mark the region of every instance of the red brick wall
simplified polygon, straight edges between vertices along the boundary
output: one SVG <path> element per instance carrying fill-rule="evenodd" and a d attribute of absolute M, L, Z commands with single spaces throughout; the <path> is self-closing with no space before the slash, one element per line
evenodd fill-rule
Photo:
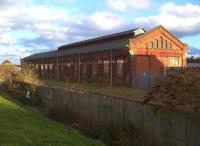
<path fill-rule="evenodd" d="M 112 80 L 113 85 L 121 86 L 128 86 L 132 83 L 132 86 L 141 87 L 153 86 L 160 82 L 165 75 L 166 67 L 186 67 L 186 59 L 187 45 L 182 43 L 167 31 L 167 30 L 160 26 L 156 28 L 151 31 L 139 36 L 134 39 L 129 41 L 129 48 L 113 49 L 113 60 L 112 69 L 113 73 Z M 86 53 L 80 54 L 81 66 L 81 81 L 97 82 L 103 84 L 111 84 L 110 70 L 111 72 L 111 64 L 109 64 L 109 75 L 105 76 L 104 71 L 103 61 L 105 60 L 110 61 L 111 54 L 111 50 L 106 50 L 108 51 L 103 51 L 90 53 Z M 70 55 L 68 56 L 63 56 L 62 59 L 58 57 L 58 60 L 65 64 L 64 71 L 59 74 L 63 77 L 59 78 L 76 82 L 78 78 L 77 72 L 79 71 L 78 66 L 79 55 Z M 121 59 L 125 61 L 124 65 L 123 75 L 124 76 L 120 77 L 116 75 L 117 67 L 116 60 Z M 47 60 L 53 63 L 52 69 L 50 73 L 53 79 L 57 79 L 56 76 L 56 58 L 48 58 Z M 180 64 L 176 66 L 170 65 L 170 57 L 180 57 Z M 92 74 L 88 76 L 87 71 L 88 63 L 92 63 Z M 66 63 L 70 63 L 71 61 L 75 64 L 67 71 Z M 131 58 L 129 51 L 130 49 L 133 53 Z M 41 70 L 40 65 L 38 70 L 41 76 Z M 163 38 L 163 44 L 162 46 L 160 39 Z M 101 64 L 97 64 L 99 60 L 102 60 Z M 46 63 L 38 61 L 38 63 L 44 64 Z M 93 79 L 95 72 L 97 77 Z M 157 45 L 153 43 L 158 40 Z M 40 60 L 45 61 L 45 58 Z M 152 41 L 153 45 L 151 46 Z M 129 59 L 132 58 L 132 60 Z"/>
<path fill-rule="evenodd" d="M 132 84 L 136 86 L 146 86 L 144 82 L 146 79 L 150 86 L 153 86 L 161 82 L 163 78 L 166 74 L 166 68 L 169 67 L 186 67 L 186 62 L 185 55 L 187 51 L 187 45 L 183 44 L 166 30 L 162 27 L 159 27 L 155 29 L 144 35 L 142 35 L 135 39 L 131 40 L 130 40 L 129 44 L 130 50 L 134 51 L 133 52 L 133 55 L 134 61 L 132 61 L 133 71 L 134 80 Z M 180 62 L 179 65 L 172 65 L 170 62 L 171 57 L 178 57 Z M 157 39 L 158 41 L 156 48 L 154 43 Z M 161 44 L 162 41 L 160 41 L 161 37 L 163 39 L 163 44 Z M 167 41 L 167 47 L 163 46 L 166 45 L 165 41 Z M 150 44 L 153 42 L 153 45 Z M 170 46 L 169 44 L 171 44 L 171 48 Z"/>

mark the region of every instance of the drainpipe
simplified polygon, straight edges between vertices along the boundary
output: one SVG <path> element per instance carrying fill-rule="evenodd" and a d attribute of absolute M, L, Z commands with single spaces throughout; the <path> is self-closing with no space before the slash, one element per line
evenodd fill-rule
<path fill-rule="evenodd" d="M 151 56 L 149 54 L 149 85 L 148 85 L 150 89 L 151 85 Z"/>
<path fill-rule="evenodd" d="M 110 72 L 110 83 L 111 87 L 113 84 L 113 75 L 112 70 L 113 56 L 113 51 L 114 50 L 110 49 L 110 69 L 111 67 Z"/>
<path fill-rule="evenodd" d="M 130 40 L 127 46 L 129 50 L 130 62 L 130 74 L 131 72 L 130 79 L 131 84 L 130 82 L 132 88 L 133 86 L 134 88 L 134 74 L 133 76 L 134 72 L 133 70 L 134 68 L 134 61 L 133 63 L 134 59 L 133 56 L 134 54 L 133 49 L 129 46 L 132 46 L 130 44 Z"/>
<path fill-rule="evenodd" d="M 130 54 L 130 69 L 131 75 L 130 76 L 131 80 L 130 78 L 131 83 L 131 87 L 134 87 L 134 74 L 133 76 L 134 70 L 133 72 L 134 66 L 134 62 L 133 64 L 134 59 L 132 54 Z"/>
<path fill-rule="evenodd" d="M 147 46 L 147 54 L 149 58 L 149 78 L 148 76 L 149 82 L 148 80 L 149 84 L 148 82 L 148 88 L 152 87 L 151 86 L 151 80 L 150 82 L 151 74 L 151 63 L 150 65 L 151 61 L 151 55 L 149 53 L 149 48 Z"/>

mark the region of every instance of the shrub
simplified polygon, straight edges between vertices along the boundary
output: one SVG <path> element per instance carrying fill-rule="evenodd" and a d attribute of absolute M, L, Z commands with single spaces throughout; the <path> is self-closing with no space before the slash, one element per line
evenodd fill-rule
<path fill-rule="evenodd" d="M 81 124 L 80 127 L 83 129 L 80 129 L 81 131 L 89 137 L 91 137 L 94 139 L 99 139 L 105 142 L 107 145 L 112 146 L 150 146 L 144 142 L 143 138 L 139 132 L 135 127 L 129 120 L 119 117 L 118 120 L 111 122 L 110 124 L 106 123 L 104 124 L 100 122 L 98 123 L 91 123 L 89 120 L 87 124 L 85 125 Z"/>
<path fill-rule="evenodd" d="M 128 120 L 122 119 L 121 118 L 116 121 L 115 121 L 108 126 L 103 133 L 102 137 L 103 141 L 110 146 L 144 146 L 142 137 L 138 131 L 139 130 L 136 130 L 133 124 Z"/>
<path fill-rule="evenodd" d="M 176 73 L 170 74 L 168 75 L 168 79 L 164 84 L 157 86 L 153 87 L 148 93 L 145 100 L 144 101 L 145 105 L 147 103 L 158 103 L 169 108 L 187 111 L 197 113 L 195 112 L 200 113 L 200 68 L 195 68 L 197 69 L 189 69 L 180 73 Z"/>
<path fill-rule="evenodd" d="M 19 81 L 20 81 L 33 84 L 37 84 L 41 82 L 38 77 L 38 73 L 32 68 L 28 65 L 26 64 L 25 63 L 22 67 L 22 70 L 17 72 L 15 75 L 15 79 Z"/>
<path fill-rule="evenodd" d="M 10 79 L 8 78 L 12 75 L 11 74 L 15 72 L 15 66 L 11 64 L 4 64 L 0 65 L 0 78 L 1 80 L 5 80 Z"/>

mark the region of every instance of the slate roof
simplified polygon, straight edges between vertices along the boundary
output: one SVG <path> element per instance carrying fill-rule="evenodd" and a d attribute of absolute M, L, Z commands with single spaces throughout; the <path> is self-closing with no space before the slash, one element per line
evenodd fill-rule
<path fill-rule="evenodd" d="M 116 49 L 123 48 L 127 47 L 129 39 L 137 37 L 134 35 L 134 31 L 138 29 L 133 29 L 131 30 L 130 30 L 114 34 L 110 35 L 104 36 L 97 38 L 87 40 L 73 43 L 64 45 L 59 47 L 58 48 L 57 50 L 41 53 L 31 55 L 23 59 L 24 60 L 28 60 L 45 58 L 60 57 L 60 56 L 76 54 L 83 53 L 91 52 L 102 51 L 110 49 Z"/>
<path fill-rule="evenodd" d="M 56 53 L 59 52 L 57 50 L 53 50 L 53 51 L 46 52 L 34 54 L 27 57 L 23 58 L 23 60 L 35 59 L 46 58 L 56 57 Z"/>

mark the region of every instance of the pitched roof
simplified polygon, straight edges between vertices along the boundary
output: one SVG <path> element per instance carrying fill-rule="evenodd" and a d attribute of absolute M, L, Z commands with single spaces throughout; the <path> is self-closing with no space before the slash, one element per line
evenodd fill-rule
<path fill-rule="evenodd" d="M 27 57 L 23 58 L 23 60 L 35 59 L 44 58 L 55 57 L 55 55 L 58 51 L 57 50 L 53 50 L 53 51 L 46 52 L 34 54 Z"/>
<path fill-rule="evenodd" d="M 122 37 L 133 37 L 134 33 L 135 30 L 138 30 L 136 29 L 132 29 L 130 30 L 118 33 L 113 34 L 100 37 L 86 40 L 73 43 L 64 45 L 59 47 L 58 50 L 69 49 L 79 46 L 93 44 L 93 43 L 97 43 L 103 41 L 114 39 L 116 39 Z"/>
<path fill-rule="evenodd" d="M 2 64 L 4 65 L 8 65 L 9 63 L 9 65 L 13 63 L 9 60 L 7 59 L 3 61 Z"/>
<path fill-rule="evenodd" d="M 76 54 L 83 53 L 101 51 L 111 49 L 116 49 L 123 48 L 127 47 L 129 39 L 131 39 L 135 38 L 140 35 L 135 35 L 135 31 L 139 29 L 132 29 L 132 30 L 125 31 L 123 32 L 117 33 L 110 35 L 104 36 L 97 38 L 86 40 L 69 44 L 68 44 L 58 47 L 58 50 L 47 52 L 42 53 L 34 54 L 23 59 L 24 60 L 36 59 L 45 58 L 59 57 L 60 56 Z M 145 32 L 146 31 L 142 28 L 139 28 L 141 29 Z"/>

